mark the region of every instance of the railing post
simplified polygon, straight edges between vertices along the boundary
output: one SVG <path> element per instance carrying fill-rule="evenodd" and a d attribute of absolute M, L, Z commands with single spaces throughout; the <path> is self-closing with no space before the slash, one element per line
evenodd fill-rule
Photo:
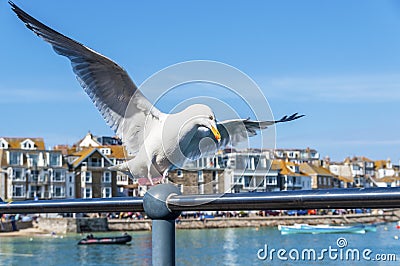
<path fill-rule="evenodd" d="M 146 213 L 152 220 L 152 262 L 153 266 L 164 265 L 175 265 L 175 219 L 180 215 L 180 211 L 171 211 L 168 207 L 167 200 L 172 196 L 181 194 L 178 188 L 171 184 L 161 184 L 151 188 L 145 195 L 143 199 L 143 206 Z"/>

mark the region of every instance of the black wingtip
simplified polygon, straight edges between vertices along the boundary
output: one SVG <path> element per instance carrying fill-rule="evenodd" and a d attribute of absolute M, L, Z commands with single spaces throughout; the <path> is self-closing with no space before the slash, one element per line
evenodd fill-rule
<path fill-rule="evenodd" d="M 10 1 L 8 1 L 9 4 L 14 12 L 16 11 L 14 10 L 20 9 L 14 2 Z"/>
<path fill-rule="evenodd" d="M 26 12 L 25 12 L 19 7 L 14 3 L 12 1 L 8 1 L 8 2 L 10 5 L 13 12 L 16 13 L 16 14 L 22 21 L 26 23 L 26 19 L 24 19 L 24 16 L 28 15 L 29 16 Z"/>
<path fill-rule="evenodd" d="M 279 120 L 274 123 L 276 123 L 287 122 L 295 120 L 305 116 L 306 115 L 298 115 L 298 113 L 295 113 L 289 116 L 290 117 L 286 116 L 286 115 Z"/>

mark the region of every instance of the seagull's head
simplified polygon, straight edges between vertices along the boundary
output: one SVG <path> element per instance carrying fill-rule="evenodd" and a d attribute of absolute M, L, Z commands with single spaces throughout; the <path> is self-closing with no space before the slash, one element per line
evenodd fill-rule
<path fill-rule="evenodd" d="M 218 142 L 221 140 L 221 135 L 217 128 L 217 125 L 215 115 L 211 108 L 209 106 L 201 104 L 194 104 L 196 105 L 192 105 L 185 110 L 190 113 L 193 120 L 192 121 L 197 125 L 201 127 L 204 127 L 210 130 Z"/>

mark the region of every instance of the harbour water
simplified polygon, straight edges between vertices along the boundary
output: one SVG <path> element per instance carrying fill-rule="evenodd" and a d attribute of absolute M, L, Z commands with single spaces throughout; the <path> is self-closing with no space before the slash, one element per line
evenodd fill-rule
<path fill-rule="evenodd" d="M 323 234 L 311 235 L 299 234 L 282 236 L 276 228 L 238 228 L 195 230 L 177 230 L 176 237 L 176 265 L 310 265 L 338 265 L 338 263 L 348 265 L 398 265 L 400 258 L 400 231 L 394 223 L 378 225 L 376 232 L 368 232 L 364 234 Z M 130 245 L 106 245 L 78 246 L 77 242 L 83 237 L 77 234 L 71 234 L 63 236 L 4 237 L 0 236 L 0 265 L 151 265 L 151 232 L 131 232 L 133 239 Z M 116 235 L 120 232 L 97 234 L 95 236 L 108 235 Z M 395 253 L 396 257 L 388 256 Z"/>

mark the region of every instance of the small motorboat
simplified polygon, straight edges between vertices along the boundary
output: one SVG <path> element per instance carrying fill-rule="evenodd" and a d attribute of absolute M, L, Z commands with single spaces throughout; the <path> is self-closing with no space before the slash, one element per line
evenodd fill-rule
<path fill-rule="evenodd" d="M 279 225 L 278 228 L 282 235 L 293 234 L 310 234 L 333 233 L 350 233 L 365 234 L 366 232 L 371 230 L 366 229 L 363 225 L 347 226 L 322 225 L 316 225 L 314 226 L 306 224 L 296 224 L 292 226 L 287 226 Z"/>
<path fill-rule="evenodd" d="M 125 244 L 131 241 L 133 239 L 132 238 L 129 234 L 125 234 L 121 236 L 111 237 L 95 237 L 91 234 L 86 237 L 87 238 L 81 239 L 78 243 L 78 245 L 82 245 L 101 244 Z"/>

